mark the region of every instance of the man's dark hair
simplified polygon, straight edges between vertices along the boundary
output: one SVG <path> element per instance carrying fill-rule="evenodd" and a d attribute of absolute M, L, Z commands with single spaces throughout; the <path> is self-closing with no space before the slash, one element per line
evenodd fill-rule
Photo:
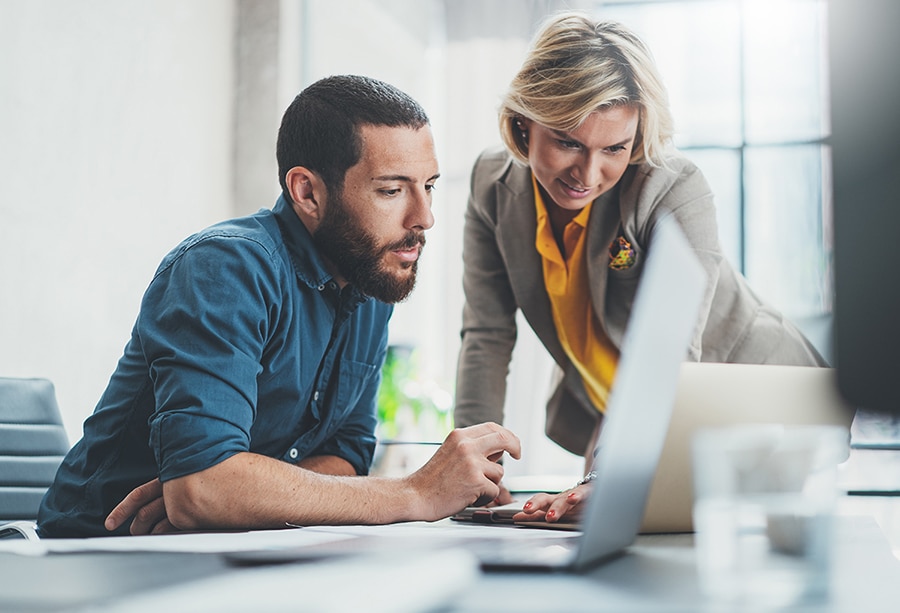
<path fill-rule="evenodd" d="M 408 95 L 387 83 L 363 76 L 343 75 L 324 78 L 314 83 L 299 93 L 284 114 L 277 138 L 277 157 L 279 178 L 283 193 L 290 200 L 285 174 L 293 167 L 302 166 L 318 174 L 329 189 L 336 193 L 341 191 L 346 171 L 360 160 L 363 145 L 359 134 L 359 125 L 421 128 L 429 123 L 428 117 L 420 105 Z"/>

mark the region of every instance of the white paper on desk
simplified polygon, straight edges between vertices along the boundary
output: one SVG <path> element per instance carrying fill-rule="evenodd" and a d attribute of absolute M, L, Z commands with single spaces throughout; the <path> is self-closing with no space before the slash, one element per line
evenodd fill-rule
<path fill-rule="evenodd" d="M 341 534 L 357 536 L 406 537 L 454 539 L 478 538 L 531 539 L 558 539 L 577 538 L 581 533 L 571 531 L 537 530 L 511 525 L 484 525 L 456 522 L 449 519 L 444 519 L 436 522 L 409 522 L 385 525 L 319 526 L 304 528 L 312 532 L 321 532 L 331 534 Z"/>
<path fill-rule="evenodd" d="M 348 533 L 312 531 L 306 528 L 266 530 L 226 533 L 186 533 L 143 536 L 123 536 L 65 539 L 42 539 L 38 541 L 13 540 L 0 543 L 0 550 L 29 555 L 43 555 L 49 553 L 120 552 L 220 553 L 290 548 L 320 544 L 355 537 Z"/>

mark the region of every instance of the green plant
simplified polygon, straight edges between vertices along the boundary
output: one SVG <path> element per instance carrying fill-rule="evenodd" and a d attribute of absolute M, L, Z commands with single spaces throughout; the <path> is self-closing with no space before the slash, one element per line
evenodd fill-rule
<path fill-rule="evenodd" d="M 410 437 L 421 440 L 434 439 L 442 440 L 452 427 L 452 417 L 450 411 L 452 400 L 451 395 L 432 381 L 421 380 L 417 351 L 412 347 L 405 345 L 390 345 L 382 369 L 382 379 L 378 397 L 378 437 L 382 440 Z"/>

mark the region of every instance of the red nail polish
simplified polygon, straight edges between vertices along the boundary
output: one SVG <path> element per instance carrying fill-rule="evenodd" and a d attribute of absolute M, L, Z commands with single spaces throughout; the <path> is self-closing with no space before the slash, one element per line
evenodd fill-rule
<path fill-rule="evenodd" d="M 523 509 L 530 509 L 532 506 L 532 502 L 529 501 L 524 504 Z"/>
<path fill-rule="evenodd" d="M 554 519 L 552 518 L 556 517 L 556 512 L 552 510 L 551 510 L 546 513 L 546 518 L 549 520 Z"/>
<path fill-rule="evenodd" d="M 570 492 L 567 497 L 568 499 L 572 499 L 575 498 L 575 492 Z"/>

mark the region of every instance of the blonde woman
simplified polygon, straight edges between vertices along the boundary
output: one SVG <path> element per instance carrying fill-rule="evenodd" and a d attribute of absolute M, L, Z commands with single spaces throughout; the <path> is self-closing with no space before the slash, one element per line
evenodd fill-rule
<path fill-rule="evenodd" d="M 798 330 L 754 293 L 742 276 L 728 263 L 719 245 L 713 195 L 700 170 L 672 147 L 673 124 L 665 90 L 647 46 L 623 25 L 573 12 L 551 17 L 540 29 L 499 110 L 499 124 L 505 149 L 485 151 L 474 165 L 465 225 L 464 252 L 465 303 L 457 380 L 455 421 L 459 427 L 491 420 L 502 424 L 507 372 L 516 336 L 516 311 L 520 310 L 558 366 L 562 377 L 547 405 L 547 435 L 559 445 L 586 458 L 588 465 L 615 373 L 619 349 L 653 229 L 663 217 L 677 220 L 704 265 L 708 281 L 702 312 L 685 359 L 696 361 L 824 365 L 824 360 Z M 526 513 L 554 522 L 577 507 L 590 488 L 579 486 L 558 496 L 538 495 L 526 503 Z M 509 502 L 509 494 L 503 489 L 497 503 Z"/>

